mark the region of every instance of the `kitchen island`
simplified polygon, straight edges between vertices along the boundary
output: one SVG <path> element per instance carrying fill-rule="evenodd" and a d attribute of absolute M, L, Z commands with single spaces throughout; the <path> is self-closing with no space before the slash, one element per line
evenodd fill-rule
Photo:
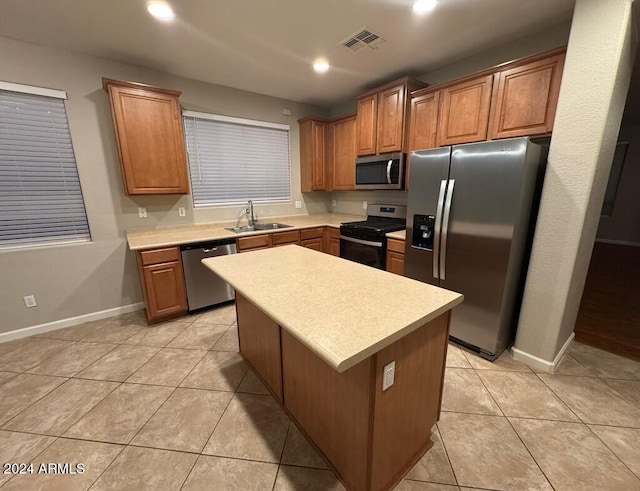
<path fill-rule="evenodd" d="M 206 259 L 202 262 L 235 288 L 241 354 L 308 438 L 325 457 L 346 487 L 353 490 L 382 490 L 392 488 L 431 446 L 431 428 L 439 418 L 449 325 L 449 311 L 462 301 L 462 295 L 426 284 L 294 245 Z M 394 371 L 393 384 L 383 390 L 383 381 L 388 382 L 392 362 Z"/>

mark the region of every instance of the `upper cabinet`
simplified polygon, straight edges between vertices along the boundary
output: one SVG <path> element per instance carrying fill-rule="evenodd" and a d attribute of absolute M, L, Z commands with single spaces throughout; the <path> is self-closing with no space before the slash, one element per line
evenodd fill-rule
<path fill-rule="evenodd" d="M 548 133 L 552 130 L 556 107 L 558 99 L 565 55 L 564 53 L 523 64 L 499 72 L 496 77 L 490 121 L 489 138 L 496 139 Z"/>
<path fill-rule="evenodd" d="M 371 94 L 359 99 L 357 103 L 356 136 L 357 156 L 376 155 L 377 129 L 377 94 Z"/>
<path fill-rule="evenodd" d="M 408 152 L 441 146 L 520 136 L 532 136 L 549 134 L 552 130 L 560 86 L 565 53 L 565 47 L 511 62 L 443 84 L 415 91 L 411 95 Z"/>
<path fill-rule="evenodd" d="M 356 115 L 350 115 L 330 120 L 310 117 L 299 120 L 300 134 L 300 149 L 301 191 L 305 192 L 325 190 L 355 190 L 356 127 Z"/>
<path fill-rule="evenodd" d="M 179 99 L 180 92 L 172 91 L 135 83 L 125 82 L 103 78 L 103 87 L 109 93 L 116 140 L 124 183 L 125 193 L 129 195 L 150 194 L 185 194 L 189 192 L 186 157 Z"/>
<path fill-rule="evenodd" d="M 425 84 L 407 77 L 386 85 L 364 95 L 358 99 L 356 122 L 356 151 L 358 156 L 362 156 L 406 151 L 406 136 L 405 131 L 408 126 L 409 109 L 408 104 L 409 99 L 408 94 L 412 91 L 424 86 Z"/>
<path fill-rule="evenodd" d="M 356 115 L 350 115 L 332 121 L 328 127 L 328 132 L 326 143 L 327 160 L 330 178 L 330 189 L 335 190 L 355 190 L 355 182 L 356 134 Z"/>
<path fill-rule="evenodd" d="M 486 139 L 492 89 L 493 75 L 487 75 L 444 88 L 440 94 L 440 114 L 437 127 L 437 145 L 441 146 L 482 141 Z"/>
<path fill-rule="evenodd" d="M 300 134 L 301 187 L 302 192 L 314 191 L 327 189 L 326 180 L 325 141 L 326 128 L 327 124 L 326 120 L 317 118 L 306 118 L 299 120 Z"/>
<path fill-rule="evenodd" d="M 432 148 L 436 146 L 436 141 L 439 105 L 440 91 L 434 91 L 411 99 L 409 134 L 409 152 L 421 149 Z"/>

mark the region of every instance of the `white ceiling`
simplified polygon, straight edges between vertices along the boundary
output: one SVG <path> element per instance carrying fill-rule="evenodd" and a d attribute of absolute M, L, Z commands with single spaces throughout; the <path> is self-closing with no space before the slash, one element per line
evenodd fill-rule
<path fill-rule="evenodd" d="M 145 10 L 145 0 L 0 0 L 0 36 L 76 51 L 108 59 L 146 67 L 202 81 L 229 86 L 295 101 L 331 106 L 352 98 L 365 87 L 404 74 L 419 75 L 495 46 L 504 44 L 570 20 L 575 0 L 441 0 L 433 12 L 424 16 L 413 15 L 410 0 L 169 0 L 178 18 L 171 23 L 161 23 L 150 17 Z M 357 53 L 337 44 L 364 26 L 380 34 L 387 41 L 374 50 L 366 49 Z M 328 73 L 319 75 L 312 71 L 311 64 L 317 57 L 325 57 L 332 67 Z"/>

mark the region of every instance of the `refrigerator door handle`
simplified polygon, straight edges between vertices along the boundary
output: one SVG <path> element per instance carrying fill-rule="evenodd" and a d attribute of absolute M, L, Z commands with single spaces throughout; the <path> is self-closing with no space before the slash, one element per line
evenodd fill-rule
<path fill-rule="evenodd" d="M 440 279 L 445 280 L 445 273 L 446 259 L 447 245 L 448 227 L 451 207 L 452 197 L 454 189 L 455 179 L 450 179 L 448 182 L 447 194 L 445 203 L 442 227 L 442 251 L 440 257 Z"/>
<path fill-rule="evenodd" d="M 447 184 L 447 180 L 442 180 L 440 186 L 440 190 L 437 203 L 434 232 L 433 253 L 433 277 L 437 279 L 439 278 L 438 270 L 440 245 L 441 223 L 442 216 Z"/>
<path fill-rule="evenodd" d="M 387 164 L 386 175 L 388 184 L 392 184 L 391 177 L 391 171 L 393 160 L 390 159 Z"/>

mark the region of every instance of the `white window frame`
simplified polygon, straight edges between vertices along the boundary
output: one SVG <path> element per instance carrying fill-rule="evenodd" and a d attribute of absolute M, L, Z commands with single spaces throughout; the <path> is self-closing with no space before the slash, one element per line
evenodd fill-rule
<path fill-rule="evenodd" d="M 35 151 L 37 139 L 49 136 L 46 131 L 33 132 L 32 138 L 16 139 L 0 136 L 0 144 L 4 143 L 7 152 L 0 155 L 0 172 L 6 172 L 2 178 L 19 188 L 23 186 L 27 193 L 27 199 L 21 199 L 9 191 L 9 187 L 5 187 L 5 194 L 0 190 L 0 203 L 5 210 L 0 210 L 0 219 L 3 214 L 9 225 L 0 229 L 0 252 L 22 249 L 57 246 L 91 242 L 91 233 L 84 200 L 65 102 L 67 95 L 65 91 L 1 81 L 0 90 L 28 96 L 34 95 L 60 100 L 64 114 L 65 134 L 51 145 L 62 144 L 66 157 L 60 154 L 56 155 L 53 149 L 46 149 L 50 153 L 44 156 L 51 165 L 43 165 L 44 159 L 38 163 Z M 56 194 L 41 193 L 39 196 L 30 184 L 26 174 L 15 176 L 16 172 L 23 172 L 17 162 L 32 162 L 33 177 L 52 176 L 45 184 L 60 185 L 60 192 Z M 55 224 L 45 218 L 43 213 L 38 212 L 42 210 L 66 212 L 75 216 L 72 220 Z M 17 148 L 22 141 L 35 144 L 13 161 L 18 152 L 10 147 L 15 143 Z M 67 198 L 61 206 L 55 204 L 59 197 Z M 25 217 L 19 223 L 15 223 L 14 218 L 21 215 Z M 22 228 L 29 231 L 23 234 L 18 231 Z M 57 121 L 62 124 L 62 116 Z"/>
<path fill-rule="evenodd" d="M 187 110 L 182 112 L 186 144 L 189 154 L 189 171 L 193 208 L 236 206 L 245 203 L 251 198 L 255 203 L 291 203 L 291 162 L 290 139 L 290 126 L 285 124 L 248 119 Z M 192 137 L 188 128 L 188 119 L 193 119 L 229 123 L 246 127 L 270 128 L 286 132 L 286 178 L 281 180 L 280 184 L 284 185 L 286 179 L 286 190 L 280 197 L 269 196 L 265 197 L 254 197 L 249 190 L 246 195 L 237 194 L 240 190 L 236 190 L 235 197 L 224 199 L 220 197 L 203 197 L 203 191 L 197 191 L 197 182 L 199 170 L 201 164 L 200 155 L 190 155 L 197 151 L 190 147 L 190 141 Z M 284 173 L 284 168 L 279 170 Z"/>

